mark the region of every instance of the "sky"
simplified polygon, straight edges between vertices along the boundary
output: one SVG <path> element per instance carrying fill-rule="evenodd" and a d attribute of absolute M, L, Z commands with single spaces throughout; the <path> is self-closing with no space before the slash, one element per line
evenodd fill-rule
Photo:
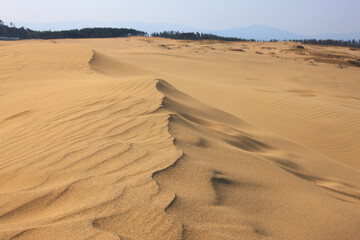
<path fill-rule="evenodd" d="M 0 0 L 0 19 L 7 22 L 44 23 L 71 21 L 130 22 L 134 21 L 149 23 L 164 22 L 174 24 L 181 24 L 196 28 L 212 30 L 220 30 L 253 25 L 265 25 L 301 34 L 311 35 L 329 33 L 341 33 L 360 32 L 360 0 L 251 0 Z"/>

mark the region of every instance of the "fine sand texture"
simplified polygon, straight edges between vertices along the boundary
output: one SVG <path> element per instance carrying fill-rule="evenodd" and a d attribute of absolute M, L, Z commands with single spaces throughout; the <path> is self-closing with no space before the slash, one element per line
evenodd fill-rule
<path fill-rule="evenodd" d="M 0 239 L 102 239 L 106 240 L 209 239 L 282 240 L 297 239 L 360 240 L 360 67 L 360 50 L 338 47 L 302 45 L 293 42 L 263 43 L 257 42 L 179 41 L 145 37 L 113 39 L 4 41 L 0 41 Z"/>

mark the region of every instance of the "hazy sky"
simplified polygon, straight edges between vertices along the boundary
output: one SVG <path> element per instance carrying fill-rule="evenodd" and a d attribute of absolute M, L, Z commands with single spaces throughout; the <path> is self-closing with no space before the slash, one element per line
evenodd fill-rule
<path fill-rule="evenodd" d="M 20 22 L 39 23 L 65 21 L 89 20 L 107 22 L 135 21 L 151 23 L 158 22 L 164 22 L 188 25 L 192 27 L 213 30 L 217 30 L 238 27 L 243 27 L 255 24 L 267 25 L 301 34 L 314 34 L 360 32 L 360 0 L 232 0 L 0 0 L 0 18 L 6 22 Z"/>

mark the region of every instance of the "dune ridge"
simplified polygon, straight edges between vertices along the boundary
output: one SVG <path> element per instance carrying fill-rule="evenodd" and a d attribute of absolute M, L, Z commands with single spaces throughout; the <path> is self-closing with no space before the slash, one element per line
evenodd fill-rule
<path fill-rule="evenodd" d="M 357 172 L 283 139 L 263 132 L 240 119 L 204 104 L 174 88 L 162 79 L 156 86 L 166 96 L 162 105 L 172 113 L 170 120 L 170 133 L 176 137 L 175 145 L 185 154 L 178 162 L 155 176 L 161 187 L 172 189 L 178 195 L 166 212 L 181 220 L 185 227 L 185 239 L 309 239 L 316 239 L 324 237 L 324 232 L 327 232 L 326 239 L 348 238 L 337 227 L 351 214 L 355 222 L 359 222 L 359 214 L 351 211 L 358 211 L 357 205 L 360 198 L 360 193 L 358 184 L 359 178 Z M 359 234 L 356 225 L 350 220 L 347 231 L 354 231 L 348 239 Z M 342 213 L 335 210 L 339 206 L 337 201 L 343 202 Z M 298 219 L 305 211 L 311 218 Z M 287 231 L 297 224 L 299 232 Z"/>
<path fill-rule="evenodd" d="M 28 42 L 0 47 L 0 74 L 1 80 L 0 99 L 3 103 L 0 107 L 0 239 L 292 239 L 353 239 L 360 234 L 358 227 L 360 220 L 360 175 L 356 170 L 325 157 L 300 145 L 260 129 L 236 116 L 214 107 L 180 91 L 166 80 L 165 75 L 107 54 L 100 49 L 90 48 L 81 44 Z"/>
<path fill-rule="evenodd" d="M 167 216 L 163 211 L 171 202 L 173 197 L 171 193 L 161 192 L 152 177 L 154 173 L 169 166 L 183 154 L 173 146 L 173 137 L 168 134 L 168 114 L 161 111 L 163 95 L 155 90 L 156 81 L 150 79 L 116 82 L 112 79 L 95 73 L 96 80 L 91 79 L 85 85 L 66 80 L 66 88 L 52 91 L 50 96 L 43 92 L 46 103 L 38 102 L 39 96 L 31 102 L 35 109 L 21 112 L 6 118 L 2 121 L 1 144 L 1 202 L 0 222 L 2 239 L 85 239 L 89 238 L 104 239 L 177 239 L 182 233 L 182 226 Z M 94 52 L 88 61 L 91 68 L 95 68 L 110 59 Z M 31 101 L 31 95 L 17 100 L 21 102 Z M 32 121 L 16 123 L 25 117 Z M 74 47 L 72 55 L 79 54 Z M 5 131 L 12 125 L 11 131 Z M 132 71 L 131 67 L 125 70 Z"/>
<path fill-rule="evenodd" d="M 289 50 L 297 47 L 299 43 L 284 42 L 280 43 L 259 43 L 237 42 L 231 43 L 204 41 L 179 41 L 157 38 L 132 38 L 131 41 L 121 40 L 111 40 L 80 41 L 85 45 L 98 50 L 112 57 L 150 70 L 156 73 L 155 77 L 164 79 L 180 90 L 212 106 L 232 114 L 258 127 L 281 136 L 315 151 L 324 156 L 356 169 L 360 169 L 358 158 L 360 154 L 360 128 L 358 100 L 360 89 L 359 80 L 359 68 L 351 67 L 341 68 L 337 65 L 318 62 L 308 62 L 307 51 L 328 52 L 360 58 L 359 51 L 352 51 L 348 48 L 336 47 L 304 45 L 304 56 Z M 244 52 L 235 52 L 231 49 L 244 49 Z M 255 54 L 260 50 L 264 55 Z M 311 137 L 315 132 L 317 137 Z"/>

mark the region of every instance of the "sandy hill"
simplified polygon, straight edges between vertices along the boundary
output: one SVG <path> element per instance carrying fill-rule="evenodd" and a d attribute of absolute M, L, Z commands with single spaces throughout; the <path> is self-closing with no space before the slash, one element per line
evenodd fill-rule
<path fill-rule="evenodd" d="M 125 39 L 109 39 L 0 42 L 0 239 L 266 239 L 357 239 L 360 235 L 360 93 L 360 69 L 351 62 L 360 60 L 360 53 L 346 48 L 307 46 L 298 49 L 295 43 L 238 43 L 178 41 L 138 37 Z"/>

